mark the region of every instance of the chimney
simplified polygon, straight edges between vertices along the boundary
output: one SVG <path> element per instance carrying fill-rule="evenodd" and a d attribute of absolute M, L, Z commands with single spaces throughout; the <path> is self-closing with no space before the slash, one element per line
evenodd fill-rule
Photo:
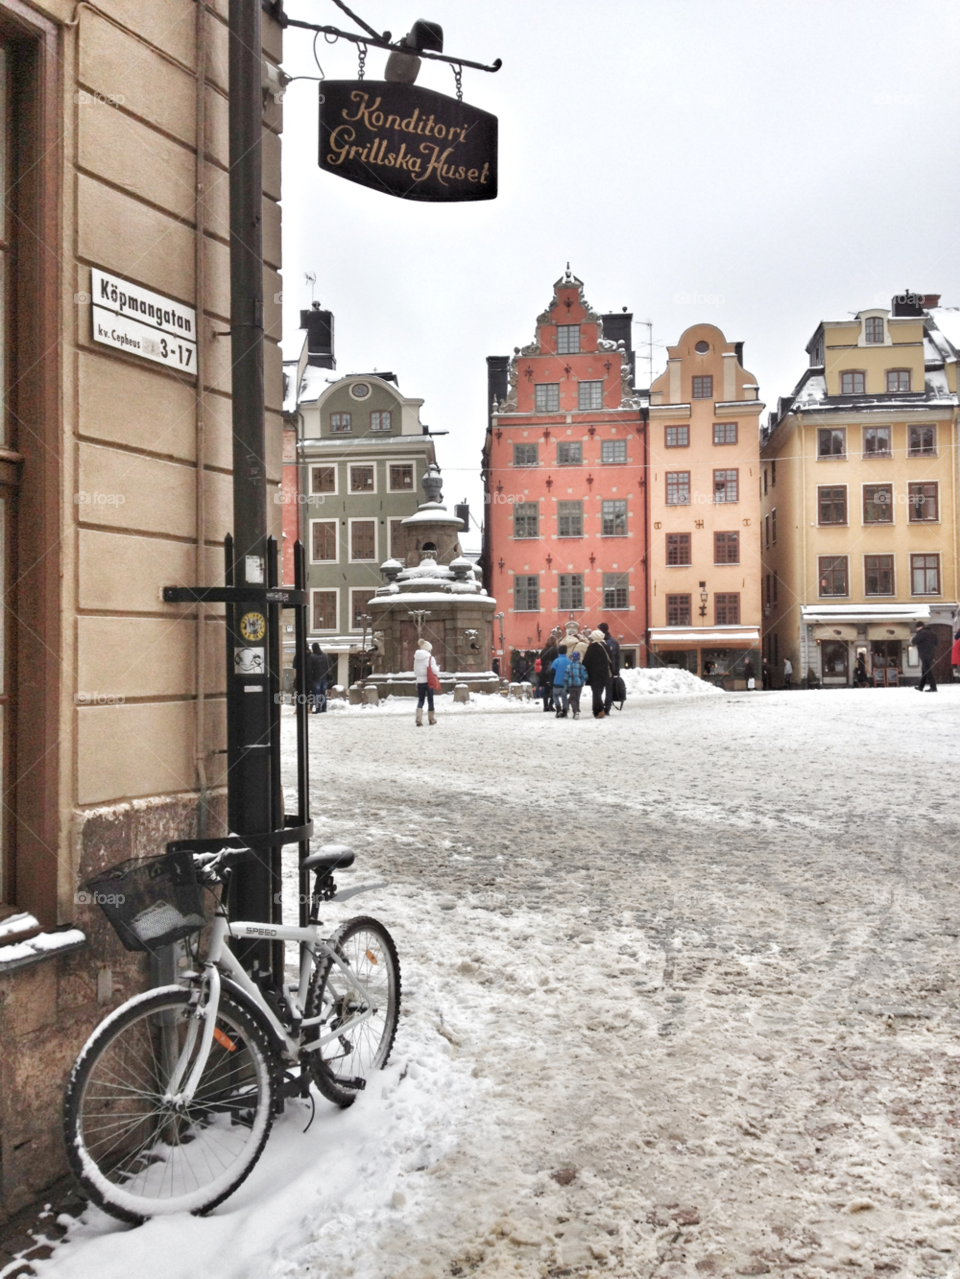
<path fill-rule="evenodd" d="M 331 311 L 321 310 L 319 303 L 314 302 L 311 309 L 301 311 L 300 328 L 307 331 L 308 364 L 315 367 L 331 369 L 336 369 L 334 354 L 334 318 Z"/>
<path fill-rule="evenodd" d="M 506 398 L 508 389 L 508 378 L 509 356 L 487 356 L 488 373 L 487 386 L 488 428 L 492 419 L 492 404 L 495 398 L 500 403 Z"/>
<path fill-rule="evenodd" d="M 891 298 L 891 311 L 893 316 L 910 317 L 920 317 L 926 311 L 939 305 L 940 295 L 927 294 L 923 295 L 910 291 L 905 291 Z"/>
<path fill-rule="evenodd" d="M 636 358 L 632 343 L 632 333 L 633 313 L 624 311 L 619 313 L 611 313 L 601 315 L 604 339 L 616 342 L 623 341 L 626 352 L 626 356 L 630 367 L 630 386 L 635 387 L 635 364 Z"/>

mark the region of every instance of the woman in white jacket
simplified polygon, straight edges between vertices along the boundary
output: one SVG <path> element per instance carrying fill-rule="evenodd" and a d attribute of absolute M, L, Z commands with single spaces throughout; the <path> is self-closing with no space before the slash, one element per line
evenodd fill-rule
<path fill-rule="evenodd" d="M 428 718 L 431 725 L 437 724 L 434 709 L 434 689 L 428 685 L 428 669 L 432 669 L 435 675 L 439 678 L 439 668 L 432 654 L 432 643 L 420 638 L 414 658 L 413 666 L 418 696 L 416 715 L 416 726 L 422 726 L 424 700 L 426 699 L 428 707 Z"/>

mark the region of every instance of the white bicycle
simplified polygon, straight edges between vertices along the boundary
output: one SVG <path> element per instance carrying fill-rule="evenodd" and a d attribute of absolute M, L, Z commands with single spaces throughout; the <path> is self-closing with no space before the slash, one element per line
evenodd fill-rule
<path fill-rule="evenodd" d="M 225 903 L 231 872 L 252 850 L 234 847 L 203 855 L 183 849 L 117 869 L 88 886 L 129 949 L 150 949 L 186 937 L 196 967 L 182 975 L 182 984 L 161 987 L 131 998 L 101 1023 L 85 1046 L 71 1072 L 66 1092 L 65 1136 L 72 1169 L 93 1200 L 110 1214 L 133 1224 L 160 1214 L 208 1212 L 235 1191 L 255 1166 L 285 1096 L 309 1096 L 311 1080 L 323 1096 L 343 1108 L 352 1104 L 372 1073 L 386 1065 L 397 1032 L 401 975 L 394 942 L 382 924 L 366 916 L 352 918 L 329 936 L 321 936 L 320 901 L 341 901 L 381 884 L 362 884 L 337 892 L 332 872 L 354 863 L 350 849 L 330 845 L 304 860 L 301 869 L 317 875 L 306 928 L 230 920 Z M 268 997 L 243 969 L 227 945 L 230 938 L 300 943 L 299 981 Z M 204 961 L 199 960 L 199 930 L 207 924 L 200 888 L 212 890 L 216 900 Z M 125 891 L 106 892 L 121 883 Z"/>

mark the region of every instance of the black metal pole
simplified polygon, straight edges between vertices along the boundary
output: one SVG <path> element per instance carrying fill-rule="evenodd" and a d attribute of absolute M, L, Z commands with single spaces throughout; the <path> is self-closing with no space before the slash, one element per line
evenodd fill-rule
<path fill-rule="evenodd" d="M 295 613 L 295 647 L 298 660 L 296 664 L 299 673 L 295 688 L 296 708 L 296 728 L 298 748 L 298 823 L 303 827 L 310 821 L 309 780 L 309 758 L 307 688 L 307 675 L 308 671 L 307 644 L 308 619 L 306 606 L 297 606 Z M 299 925 L 305 928 L 309 921 L 309 905 L 310 873 L 302 868 L 302 863 L 310 853 L 309 839 L 299 844 L 299 886 L 300 902 Z M 306 590 L 306 557 L 304 544 L 298 538 L 294 546 L 295 586 L 297 590 Z"/>
<path fill-rule="evenodd" d="M 236 586 L 267 583 L 263 349 L 261 11 L 259 0 L 229 0 L 229 74 L 230 236 L 233 458 L 233 573 Z M 263 606 L 238 604 L 227 607 L 228 821 L 233 831 L 249 840 L 262 856 L 237 875 L 233 908 L 240 918 L 269 922 L 274 918 L 272 854 L 268 846 L 257 847 L 255 836 L 274 829 L 270 699 L 271 636 Z M 269 944 L 245 943 L 237 949 L 246 967 L 270 976 L 271 958 Z"/>

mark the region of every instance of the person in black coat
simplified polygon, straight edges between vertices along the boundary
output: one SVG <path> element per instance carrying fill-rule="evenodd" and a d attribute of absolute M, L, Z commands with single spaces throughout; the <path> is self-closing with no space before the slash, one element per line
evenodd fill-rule
<path fill-rule="evenodd" d="M 918 622 L 913 641 L 921 660 L 921 677 L 917 687 L 918 691 L 923 691 L 925 684 L 929 685 L 928 691 L 934 692 L 938 691 L 936 680 L 933 670 L 937 647 L 936 633 L 926 628 L 924 622 Z"/>
<path fill-rule="evenodd" d="M 592 693 L 594 718 L 603 718 L 612 701 L 612 687 L 613 673 L 609 651 L 604 642 L 603 634 L 599 629 L 592 632 L 590 642 L 582 659 Z"/>
<path fill-rule="evenodd" d="M 606 715 L 610 714 L 613 698 L 613 679 L 620 675 L 621 665 L 620 644 L 610 632 L 607 622 L 601 622 L 598 628 L 604 637 L 603 642 L 608 652 L 611 666 L 611 681 L 606 695 L 603 709 Z"/>
<path fill-rule="evenodd" d="M 319 643 L 314 642 L 307 658 L 307 668 L 310 697 L 313 713 L 322 713 L 326 711 L 326 692 L 329 676 L 329 659 L 321 650 Z"/>
<path fill-rule="evenodd" d="M 559 650 L 556 638 L 552 633 L 547 645 L 540 654 L 541 669 L 538 675 L 539 688 L 543 703 L 542 708 L 545 713 L 554 711 L 553 702 L 553 676 L 552 665 L 559 655 Z"/>

